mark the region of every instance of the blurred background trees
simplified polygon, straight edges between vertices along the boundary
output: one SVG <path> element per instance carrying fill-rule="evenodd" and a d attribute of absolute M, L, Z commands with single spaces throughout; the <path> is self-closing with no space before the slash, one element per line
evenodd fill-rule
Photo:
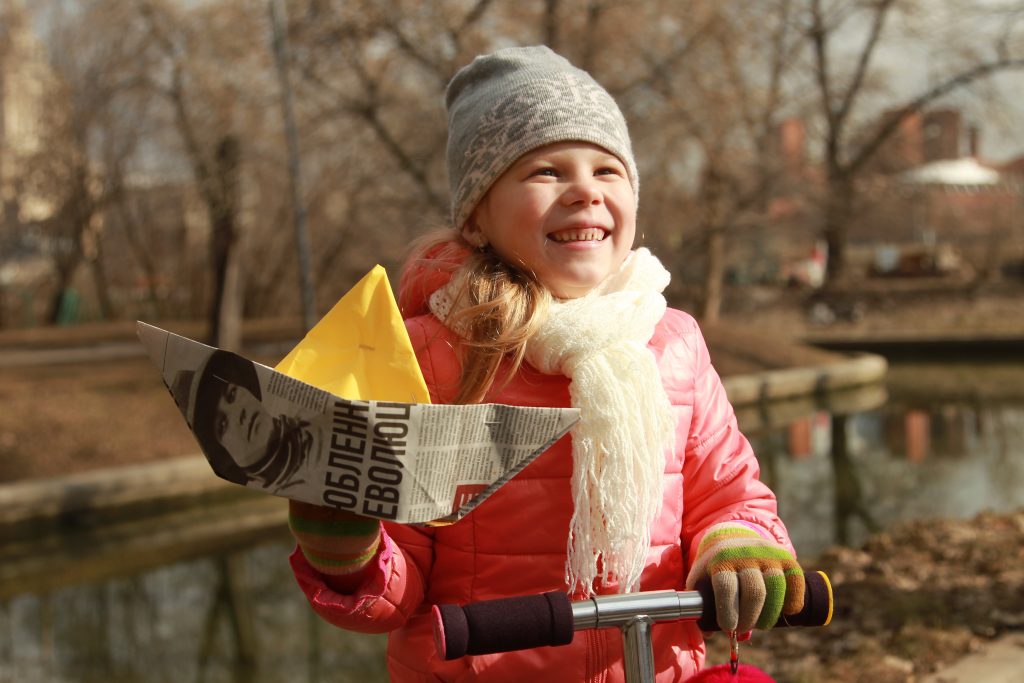
<path fill-rule="evenodd" d="M 1018 104 L 1002 77 L 1024 66 L 1024 2 L 891 0 L 632 0 L 528 0 L 514 3 L 483 0 L 280 0 L 287 59 L 298 154 L 289 160 L 280 76 L 275 63 L 272 4 L 239 0 L 0 0 L 0 327 L 89 319 L 205 319 L 217 344 L 235 346 L 242 317 L 298 316 L 303 308 L 294 220 L 304 217 L 310 245 L 309 275 L 320 314 L 377 261 L 396 279 L 408 242 L 447 217 L 443 88 L 456 69 L 482 52 L 508 45 L 546 43 L 589 71 L 617 97 L 631 126 L 641 177 L 640 241 L 652 247 L 675 274 L 670 298 L 710 321 L 718 316 L 735 284 L 837 286 L 875 266 L 869 255 L 902 225 L 907 239 L 954 240 L 910 219 L 920 214 L 920 184 L 907 189 L 904 174 L 930 162 L 980 156 L 977 133 L 1011 141 L 985 167 L 1002 172 L 997 183 L 971 186 L 997 198 L 980 231 L 1009 259 L 1020 249 L 1020 164 L 1009 156 L 1024 151 Z M 296 164 L 301 168 L 300 213 L 291 198 Z M 940 153 L 932 137 L 957 138 Z"/>

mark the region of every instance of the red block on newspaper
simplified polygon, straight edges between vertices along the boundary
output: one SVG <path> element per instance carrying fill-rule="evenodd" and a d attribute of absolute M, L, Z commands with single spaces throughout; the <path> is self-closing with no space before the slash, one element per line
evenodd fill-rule
<path fill-rule="evenodd" d="M 484 491 L 488 487 L 480 484 L 465 484 L 456 487 L 453 503 L 452 514 L 456 513 L 462 506 L 468 503 Z"/>

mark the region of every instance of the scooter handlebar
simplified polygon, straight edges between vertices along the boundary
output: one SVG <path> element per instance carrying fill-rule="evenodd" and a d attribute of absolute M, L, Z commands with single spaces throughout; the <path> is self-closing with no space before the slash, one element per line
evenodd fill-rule
<path fill-rule="evenodd" d="M 450 604 L 433 606 L 434 636 L 439 656 L 446 660 L 456 659 L 466 655 L 485 654 L 568 644 L 573 640 L 574 622 L 571 603 L 566 593 L 556 592 L 476 602 L 463 606 Z"/>
<path fill-rule="evenodd" d="M 585 628 L 621 625 L 622 621 L 602 618 L 602 607 L 608 605 L 607 614 L 614 609 L 618 620 L 634 595 L 638 608 L 634 613 L 650 615 L 656 622 L 696 617 L 698 627 L 705 631 L 719 631 L 712 587 L 709 579 L 699 583 L 694 591 L 666 591 L 610 596 L 600 596 L 572 603 L 565 593 L 554 591 L 548 593 L 476 602 L 463 606 L 449 604 L 433 606 L 434 634 L 438 654 L 447 661 L 467 655 L 476 655 L 569 644 L 573 639 L 574 631 Z M 780 617 L 775 627 L 828 625 L 832 615 L 833 599 L 831 586 L 824 572 L 805 572 L 805 607 L 797 614 Z M 648 608 L 652 605 L 652 595 L 660 605 L 656 618 Z"/>

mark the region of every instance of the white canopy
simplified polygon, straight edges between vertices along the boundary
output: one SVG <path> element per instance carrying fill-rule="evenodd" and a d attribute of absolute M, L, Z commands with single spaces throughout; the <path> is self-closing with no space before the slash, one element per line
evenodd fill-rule
<path fill-rule="evenodd" d="M 982 165 L 971 156 L 958 159 L 936 161 L 904 172 L 899 176 L 903 181 L 913 184 L 947 185 L 954 186 L 987 186 L 999 184 L 1001 180 L 1000 174 L 995 170 Z"/>

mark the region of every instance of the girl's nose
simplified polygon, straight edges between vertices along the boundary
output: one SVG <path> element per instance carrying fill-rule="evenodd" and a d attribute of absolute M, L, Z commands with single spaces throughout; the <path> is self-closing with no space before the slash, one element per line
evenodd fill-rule
<path fill-rule="evenodd" d="M 246 409 L 242 407 L 239 411 L 239 424 L 244 426 L 246 422 Z"/>
<path fill-rule="evenodd" d="M 566 205 L 570 206 L 579 204 L 588 205 L 593 205 L 600 204 L 603 196 L 600 190 L 598 183 L 591 177 L 586 177 L 572 180 L 569 186 L 563 194 L 563 200 Z"/>

